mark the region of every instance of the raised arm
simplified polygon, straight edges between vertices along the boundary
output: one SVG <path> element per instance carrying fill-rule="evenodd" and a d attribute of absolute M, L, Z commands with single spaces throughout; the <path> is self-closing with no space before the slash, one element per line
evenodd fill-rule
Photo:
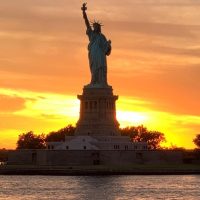
<path fill-rule="evenodd" d="M 92 30 L 86 13 L 87 8 L 86 5 L 88 3 L 83 3 L 82 7 L 81 8 L 82 12 L 83 10 L 83 18 L 84 18 L 87 29 L 88 30 Z"/>

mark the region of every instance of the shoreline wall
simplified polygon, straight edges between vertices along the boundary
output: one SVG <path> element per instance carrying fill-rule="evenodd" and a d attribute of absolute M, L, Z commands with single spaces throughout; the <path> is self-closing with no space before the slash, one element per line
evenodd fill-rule
<path fill-rule="evenodd" d="M 64 166 L 87 165 L 126 165 L 131 164 L 160 163 L 168 163 L 166 164 L 175 163 L 183 163 L 183 157 L 184 153 L 182 151 L 166 150 L 146 150 L 141 151 L 135 150 L 84 150 L 86 151 L 78 150 L 13 150 L 8 152 L 8 160 L 7 165 L 34 165 Z"/>

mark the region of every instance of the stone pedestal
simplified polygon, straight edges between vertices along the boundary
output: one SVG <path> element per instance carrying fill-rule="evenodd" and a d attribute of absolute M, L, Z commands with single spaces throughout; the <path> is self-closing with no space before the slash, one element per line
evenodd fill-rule
<path fill-rule="evenodd" d="M 113 95 L 112 88 L 111 86 L 99 88 L 97 87 L 87 87 L 87 86 L 83 88 L 83 93 L 82 95 L 78 95 L 78 99 L 80 100 L 80 117 L 77 123 L 77 128 L 75 134 L 76 135 L 80 135 L 101 136 L 119 136 L 119 124 L 116 118 L 116 108 L 115 103 L 118 98 L 118 96 Z"/>

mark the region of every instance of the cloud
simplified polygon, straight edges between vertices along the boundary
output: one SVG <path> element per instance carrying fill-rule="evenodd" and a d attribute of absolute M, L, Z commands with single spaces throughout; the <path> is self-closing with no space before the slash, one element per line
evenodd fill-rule
<path fill-rule="evenodd" d="M 0 93 L 0 113 L 12 112 L 23 109 L 24 108 L 25 100 L 22 98 L 16 97 L 12 97 L 4 95 L 1 95 Z"/>
<path fill-rule="evenodd" d="M 121 31 L 127 31 L 133 33 L 138 33 L 148 35 L 159 36 L 172 37 L 176 37 L 189 38 L 193 37 L 197 35 L 195 32 L 196 31 L 200 32 L 200 25 L 186 25 L 170 23 L 147 22 L 136 21 L 113 21 L 109 23 L 110 27 L 116 31 L 116 30 Z M 120 30 L 119 28 L 120 26 Z"/>
<path fill-rule="evenodd" d="M 3 94 L 6 98 L 10 98 L 14 97 L 19 99 L 23 99 L 24 106 L 23 109 L 17 110 L 13 113 L 14 115 L 19 116 L 37 118 L 41 118 L 52 119 L 47 116 L 63 117 L 61 118 L 63 118 L 67 116 L 78 118 L 78 107 L 79 103 L 78 98 L 77 100 L 75 96 L 63 95 L 59 94 L 47 93 L 32 92 L 24 90 L 12 90 L 0 88 L 0 94 Z M 5 100 L 4 105 L 4 107 L 6 102 Z"/>

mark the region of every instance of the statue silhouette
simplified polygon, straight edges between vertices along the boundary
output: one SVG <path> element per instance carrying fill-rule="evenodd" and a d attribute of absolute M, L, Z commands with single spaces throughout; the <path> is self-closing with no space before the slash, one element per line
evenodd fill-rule
<path fill-rule="evenodd" d="M 108 86 L 107 81 L 107 63 L 106 56 L 110 55 L 111 51 L 111 42 L 109 39 L 108 42 L 106 38 L 101 32 L 101 28 L 102 24 L 97 21 L 92 22 L 92 27 L 90 24 L 86 13 L 87 7 L 86 8 L 86 3 L 83 3 L 82 7 L 83 17 L 85 21 L 86 27 L 87 28 L 86 33 L 87 34 L 89 39 L 88 50 L 88 55 L 90 68 L 91 74 L 91 81 L 90 86 L 94 86 L 92 87 L 98 86 L 102 87 L 103 86 Z"/>

